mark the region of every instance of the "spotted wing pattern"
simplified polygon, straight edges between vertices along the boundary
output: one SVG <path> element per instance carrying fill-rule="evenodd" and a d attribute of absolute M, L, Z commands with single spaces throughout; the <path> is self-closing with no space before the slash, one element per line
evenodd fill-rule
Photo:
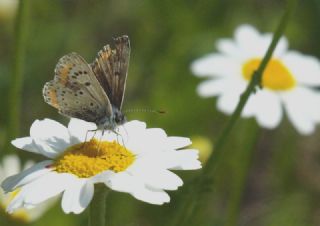
<path fill-rule="evenodd" d="M 91 65 L 92 69 L 100 84 L 109 98 L 112 105 L 116 107 L 121 110 L 125 89 L 128 70 L 129 65 L 130 51 L 130 42 L 128 36 L 125 35 L 114 39 L 115 45 L 115 49 L 111 49 L 109 45 L 104 46 L 102 50 L 99 51 L 97 57 Z"/>
<path fill-rule="evenodd" d="M 58 109 L 61 114 L 71 117 L 79 118 L 88 121 L 98 123 L 102 118 L 111 116 L 112 112 L 112 108 L 110 102 L 93 73 L 90 66 L 81 56 L 76 53 L 70 53 L 60 59 L 56 67 L 54 80 L 47 82 L 43 89 L 43 94 L 45 102 Z"/>

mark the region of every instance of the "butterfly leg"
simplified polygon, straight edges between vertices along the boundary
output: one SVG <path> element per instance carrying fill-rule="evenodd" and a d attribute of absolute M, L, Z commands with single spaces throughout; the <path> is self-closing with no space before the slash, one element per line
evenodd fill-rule
<path fill-rule="evenodd" d="M 120 143 L 118 139 L 119 135 L 121 138 L 121 140 L 124 147 L 125 147 L 126 149 L 124 140 L 121 134 L 115 130 L 113 130 L 111 131 L 117 135 L 117 143 L 120 144 Z"/>
<path fill-rule="evenodd" d="M 79 148 L 83 149 L 84 148 L 86 143 L 87 143 L 87 140 L 89 132 L 94 132 L 92 138 L 89 140 L 91 140 L 95 137 L 97 130 L 97 129 L 93 130 L 87 130 L 84 141 L 81 147 Z"/>
<path fill-rule="evenodd" d="M 123 127 L 127 137 L 127 140 L 129 140 L 129 136 L 127 131 L 125 127 L 125 126 L 122 125 L 122 127 Z"/>
<path fill-rule="evenodd" d="M 101 133 L 101 134 L 98 144 L 97 151 L 99 155 L 100 148 L 100 144 L 102 141 L 103 135 L 104 137 L 105 130 L 103 129 Z"/>
<path fill-rule="evenodd" d="M 87 130 L 85 137 L 84 143 L 85 142 L 87 142 L 88 134 L 90 132 L 94 132 L 93 136 L 92 137 L 90 140 L 94 138 L 96 134 L 97 130 L 97 129 L 93 130 Z"/>

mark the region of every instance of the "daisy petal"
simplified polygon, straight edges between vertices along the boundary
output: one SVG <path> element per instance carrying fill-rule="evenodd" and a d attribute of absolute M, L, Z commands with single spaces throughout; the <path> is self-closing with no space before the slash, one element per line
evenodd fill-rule
<path fill-rule="evenodd" d="M 146 123 L 136 120 L 135 120 L 128 122 L 124 124 L 122 128 L 120 125 L 120 130 L 124 128 L 123 127 L 125 127 L 125 131 L 119 131 L 122 132 L 127 132 L 128 134 L 137 132 L 141 132 L 145 130 L 146 128 Z"/>
<path fill-rule="evenodd" d="M 62 208 L 65 213 L 73 213 L 78 214 L 82 212 L 88 206 L 91 201 L 93 197 L 94 191 L 94 187 L 93 183 L 88 182 L 88 180 L 84 179 L 80 180 L 78 179 L 73 182 L 66 190 L 63 195 L 62 201 L 61 206 L 62 204 Z"/>
<path fill-rule="evenodd" d="M 128 142 L 124 145 L 127 147 L 133 152 L 136 154 L 141 154 L 153 152 L 154 153 L 156 152 L 160 152 L 167 148 L 167 136 L 164 130 L 159 128 L 153 128 L 151 129 L 147 129 L 143 132 L 139 134 L 134 134 L 133 132 L 130 136 L 129 134 Z"/>
<path fill-rule="evenodd" d="M 237 58 L 241 58 L 241 53 L 239 53 L 238 47 L 234 41 L 230 39 L 221 39 L 217 41 L 216 46 L 219 51 L 224 54 L 228 56 L 231 56 Z"/>
<path fill-rule="evenodd" d="M 158 190 L 153 188 L 150 188 L 146 187 L 134 193 L 133 196 L 137 199 L 148 203 L 157 205 L 161 205 L 170 201 L 170 198 L 168 194 L 162 190 Z"/>
<path fill-rule="evenodd" d="M 161 190 L 157 190 L 153 188 L 149 188 L 145 186 L 143 182 L 140 179 L 130 175 L 126 173 L 119 173 L 114 175 L 114 177 L 110 178 L 106 184 L 112 189 L 115 190 L 122 192 L 127 192 L 129 193 L 137 199 L 143 201 L 153 204 L 161 205 L 162 204 L 170 201 L 170 196 L 169 198 L 168 194 Z"/>
<path fill-rule="evenodd" d="M 201 163 L 198 159 L 199 157 L 199 153 L 198 150 L 192 149 L 183 149 L 185 150 L 181 150 L 174 152 L 170 152 L 170 156 L 172 156 L 167 158 L 168 159 L 174 159 L 174 161 L 167 161 L 167 166 L 165 166 L 169 169 L 176 170 L 193 170 L 202 168 Z"/>
<path fill-rule="evenodd" d="M 33 138 L 29 137 L 24 137 L 22 138 L 18 138 L 11 141 L 11 144 L 20 149 L 35 153 L 40 154 L 46 153 L 44 151 L 40 151 L 37 144 L 35 143 Z"/>
<path fill-rule="evenodd" d="M 132 194 L 137 190 L 141 189 L 142 186 L 143 188 L 143 184 L 140 180 L 136 179 L 132 176 L 125 172 L 119 172 L 121 173 L 114 174 L 108 178 L 105 178 L 105 179 L 104 183 L 109 187 L 114 190 L 121 192 L 127 192 L 131 194 Z"/>
<path fill-rule="evenodd" d="M 16 175 L 8 177 L 2 182 L 1 186 L 5 192 L 9 192 L 16 189 L 18 187 L 22 186 L 31 182 L 41 176 L 46 174 L 52 170 L 46 167 L 53 163 L 52 162 L 51 160 L 47 160 L 34 165 L 28 169 L 27 169 Z"/>
<path fill-rule="evenodd" d="M 54 157 L 67 148 L 70 143 L 70 137 L 67 128 L 61 124 L 53 120 L 49 119 L 45 119 L 43 120 L 36 120 L 32 125 L 30 129 L 30 135 L 34 140 L 34 141 L 38 147 L 39 151 L 42 151 L 44 155 L 50 157 Z"/>
<path fill-rule="evenodd" d="M 200 84 L 197 88 L 197 92 L 199 95 L 200 96 L 204 97 L 208 97 L 220 95 L 225 92 L 226 84 L 226 79 L 214 79 L 206 81 L 200 83 Z"/>
<path fill-rule="evenodd" d="M 110 178 L 114 176 L 115 176 L 116 173 L 115 172 L 111 170 L 106 170 L 108 171 L 103 171 L 103 172 L 94 176 L 89 179 L 91 183 L 95 184 L 98 183 L 103 183 L 107 184 Z"/>
<path fill-rule="evenodd" d="M 63 191 L 64 191 L 67 186 L 73 181 L 74 176 L 70 174 L 65 173 L 61 173 L 51 172 L 46 175 L 35 180 L 31 183 L 28 184 L 21 188 L 21 190 L 22 194 L 25 190 L 26 192 L 24 200 L 25 203 L 31 205 L 36 205 L 44 201 L 57 195 Z"/>
<path fill-rule="evenodd" d="M 198 94 L 203 97 L 206 97 L 220 95 L 218 96 L 224 95 L 228 95 L 230 94 L 234 96 L 239 95 L 245 90 L 247 83 L 245 82 L 240 77 L 238 78 L 222 78 L 211 80 L 205 81 L 201 83 L 200 84 L 197 89 Z"/>
<path fill-rule="evenodd" d="M 182 148 L 188 146 L 192 143 L 190 139 L 189 138 L 181 137 L 176 137 L 172 136 L 167 138 L 168 139 L 167 143 L 168 141 L 168 146 L 173 149 L 177 149 Z"/>
<path fill-rule="evenodd" d="M 146 124 L 143 122 L 137 120 L 133 120 L 117 127 L 117 134 L 113 132 L 109 131 L 104 132 L 103 140 L 112 141 L 116 141 L 122 145 L 124 145 L 128 147 L 135 147 L 137 144 L 139 147 L 139 143 L 141 144 L 140 140 L 144 135 L 146 131 Z M 137 150 L 140 148 L 132 148 Z M 118 133 L 122 135 L 119 137 Z M 131 134 L 130 135 L 130 136 L 127 135 Z"/>
<path fill-rule="evenodd" d="M 72 118 L 69 123 L 68 126 L 69 133 L 71 137 L 71 142 L 74 144 L 81 142 L 84 142 L 87 134 L 89 130 L 90 131 L 98 129 L 94 123 L 84 121 L 79 119 L 73 118 Z"/>
<path fill-rule="evenodd" d="M 80 195 L 80 202 L 81 212 L 88 206 L 92 199 L 94 195 L 94 184 L 87 182 L 83 187 L 81 190 Z"/>
<path fill-rule="evenodd" d="M 217 104 L 217 108 L 221 111 L 227 114 L 229 114 L 233 113 L 240 99 L 241 92 L 238 93 L 234 92 L 228 92 L 230 93 L 225 93 L 222 95 L 218 97 Z"/>
<path fill-rule="evenodd" d="M 272 129 L 279 125 L 283 115 L 280 98 L 279 99 L 278 95 L 273 92 L 266 90 L 262 91 L 250 96 L 250 98 L 245 107 L 243 114 L 250 116 L 251 114 L 255 116 L 259 125 L 265 128 Z"/>
<path fill-rule="evenodd" d="M 272 40 L 272 34 L 267 34 L 261 35 L 253 26 L 249 25 L 241 25 L 236 29 L 235 34 L 235 38 L 237 43 L 239 47 L 238 52 L 242 53 L 243 57 L 241 58 L 246 58 L 248 59 L 257 57 L 262 58 L 267 51 L 268 48 Z M 279 41 L 273 54 L 274 57 L 281 57 L 286 51 L 288 47 L 288 42 L 286 38 L 282 37 Z"/>
<path fill-rule="evenodd" d="M 282 59 L 285 64 L 299 83 L 310 86 L 319 86 L 320 84 L 320 62 L 317 58 L 310 56 L 304 55 L 295 51 L 289 51 L 284 55 Z"/>
<path fill-rule="evenodd" d="M 295 127 L 301 134 L 306 135 L 311 134 L 315 129 L 316 123 L 320 121 L 320 94 L 317 92 L 310 89 L 299 87 L 293 92 L 283 93 L 282 97 L 285 108 L 289 118 Z"/>
<path fill-rule="evenodd" d="M 260 39 L 260 35 L 256 29 L 252 26 L 247 24 L 242 24 L 244 25 L 240 25 L 235 31 L 235 35 L 234 33 L 235 39 L 238 45 L 243 45 L 241 44 L 246 43 L 249 45 L 252 41 L 255 42 Z M 253 47 L 249 48 L 250 49 Z"/>
<path fill-rule="evenodd" d="M 10 213 L 17 209 L 22 207 L 25 208 L 32 208 L 36 205 L 60 193 L 68 183 L 71 175 L 65 174 L 65 175 L 54 173 L 50 173 L 43 177 L 39 178 L 36 180 L 22 187 L 15 197 L 11 202 L 7 208 L 7 211 Z"/>
<path fill-rule="evenodd" d="M 209 76 L 215 77 L 216 76 L 227 76 L 225 77 L 237 75 L 241 69 L 238 62 L 232 58 L 218 54 L 209 54 L 197 60 L 192 63 L 191 68 L 192 71 L 195 75 L 200 77 Z"/>
<path fill-rule="evenodd" d="M 261 37 L 257 30 L 253 27 L 245 24 L 238 27 L 235 32 L 235 39 L 238 46 L 243 55 L 243 58 L 252 58 L 257 56 L 261 56 L 265 53 L 268 46 L 269 45 L 263 46 L 260 45 L 261 41 Z"/>
<path fill-rule="evenodd" d="M 180 177 L 179 177 L 175 174 L 167 170 L 153 169 L 151 167 L 147 167 L 150 169 L 147 172 L 144 167 L 135 167 L 135 168 L 130 170 L 130 171 L 133 175 L 134 176 L 138 178 L 146 184 L 151 187 L 157 189 L 174 190 L 178 189 L 178 187 L 183 185 L 183 182 Z"/>

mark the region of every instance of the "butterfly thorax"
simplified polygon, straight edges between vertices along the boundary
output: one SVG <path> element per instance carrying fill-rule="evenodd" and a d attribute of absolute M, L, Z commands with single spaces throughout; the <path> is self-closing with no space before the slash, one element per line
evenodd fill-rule
<path fill-rule="evenodd" d="M 115 130 L 116 127 L 125 123 L 126 122 L 126 118 L 125 116 L 118 108 L 114 107 L 113 106 L 112 111 L 113 111 L 111 117 L 107 116 L 107 115 L 96 122 L 98 129 L 107 130 Z"/>

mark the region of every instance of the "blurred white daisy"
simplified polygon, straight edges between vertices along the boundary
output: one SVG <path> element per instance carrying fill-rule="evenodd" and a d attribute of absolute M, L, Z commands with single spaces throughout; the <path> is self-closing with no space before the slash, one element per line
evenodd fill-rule
<path fill-rule="evenodd" d="M 43 203 L 36 208 L 29 209 L 23 208 L 19 208 L 14 211 L 10 216 L 12 218 L 17 221 L 21 221 L 27 223 L 33 222 L 43 215 L 47 209 L 48 210 L 54 203 L 54 200 L 51 200 Z M 0 166 L 0 181 L 2 181 L 6 178 L 10 176 L 14 175 L 18 173 L 22 170 L 29 168 L 33 165 L 33 161 L 27 161 L 22 168 L 19 157 L 15 155 L 10 155 L 5 157 L 4 157 Z M 19 189 L 15 189 L 15 190 L 6 194 L 0 191 L 0 206 L 3 211 L 6 209 L 9 204 L 20 191 Z"/>
<path fill-rule="evenodd" d="M 10 19 L 14 17 L 16 13 L 18 5 L 18 0 L 0 0 L 0 19 Z"/>
<path fill-rule="evenodd" d="M 112 190 L 129 193 L 137 199 L 153 204 L 162 204 L 170 201 L 170 196 L 163 190 L 175 190 L 183 184 L 182 180 L 169 170 L 191 170 L 201 168 L 201 164 L 198 160 L 198 151 L 194 149 L 180 149 L 191 144 L 190 139 L 181 137 L 168 137 L 163 129 L 157 128 L 147 128 L 145 123 L 138 121 L 128 122 L 118 128 L 117 133 L 107 132 L 102 136 L 101 131 L 96 132 L 95 139 L 85 142 L 87 131 L 97 128 L 94 124 L 72 118 L 67 128 L 54 120 L 46 119 L 41 121 L 37 120 L 33 123 L 30 129 L 30 137 L 19 138 L 12 141 L 13 145 L 21 149 L 44 155 L 50 159 L 39 163 L 28 169 L 12 177 L 8 178 L 2 183 L 2 187 L 7 193 L 18 188 L 21 190 L 10 203 L 6 211 L 10 212 L 21 207 L 33 207 L 49 198 L 62 193 L 62 208 L 65 213 L 81 213 L 89 204 L 93 196 L 95 183 L 103 183 Z"/>
<path fill-rule="evenodd" d="M 320 85 L 320 64 L 317 58 L 310 56 L 304 55 L 296 51 L 288 50 L 288 41 L 283 36 L 280 40 L 275 50 L 273 55 L 264 72 L 262 81 L 263 89 L 250 97 L 242 113 L 242 117 L 255 117 L 260 126 L 266 128 L 275 128 L 280 122 L 283 116 L 283 109 L 285 110 L 290 120 L 296 129 L 302 134 L 310 134 L 315 130 L 315 126 L 320 120 L 320 97 L 319 92 L 314 88 Z M 234 110 L 253 73 L 258 67 L 272 39 L 272 34 L 260 34 L 254 27 L 247 25 L 241 25 L 235 30 L 234 39 L 222 39 L 217 42 L 218 53 L 209 54 L 193 62 L 191 68 L 195 75 L 201 77 L 207 77 L 210 79 L 199 84 L 198 91 L 199 95 L 205 97 L 214 96 L 218 96 L 217 107 L 220 111 L 230 115 Z"/>

